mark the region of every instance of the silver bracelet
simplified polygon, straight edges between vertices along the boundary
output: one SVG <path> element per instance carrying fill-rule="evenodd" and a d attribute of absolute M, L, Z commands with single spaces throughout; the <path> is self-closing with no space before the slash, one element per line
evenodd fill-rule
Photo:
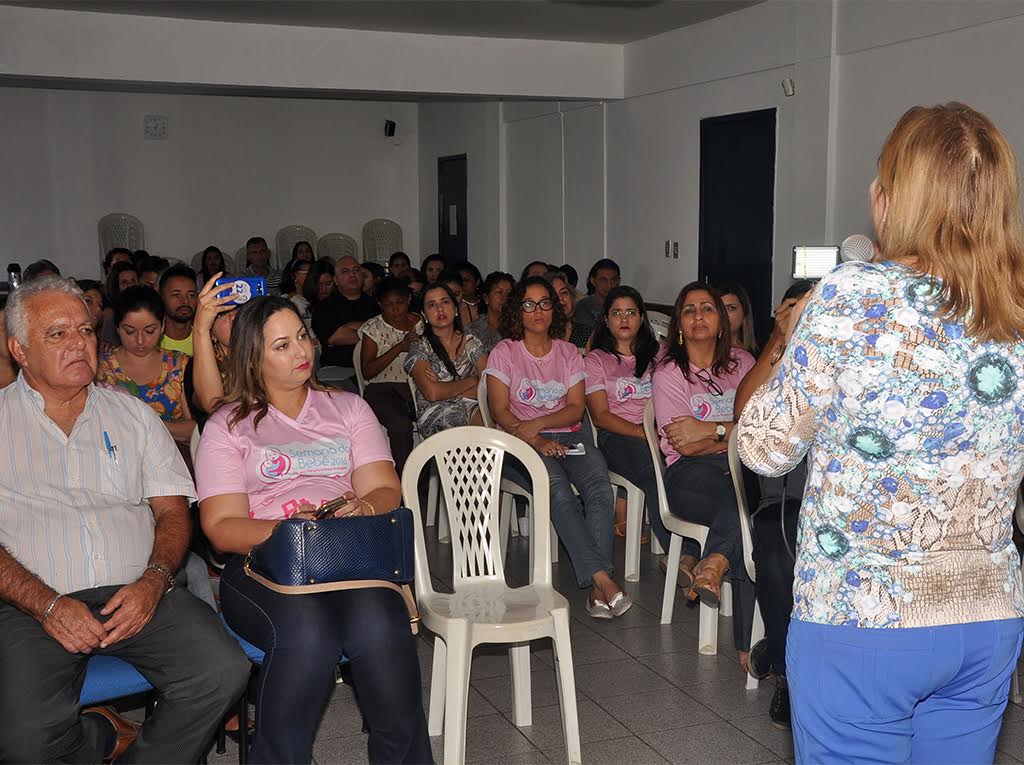
<path fill-rule="evenodd" d="M 65 596 L 62 594 L 57 594 L 49 603 L 42 614 L 40 621 L 43 625 L 51 615 L 56 605 L 60 599 Z"/>

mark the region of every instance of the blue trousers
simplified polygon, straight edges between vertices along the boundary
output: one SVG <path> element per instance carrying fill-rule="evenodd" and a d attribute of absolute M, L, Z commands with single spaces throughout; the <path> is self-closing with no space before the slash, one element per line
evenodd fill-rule
<path fill-rule="evenodd" d="M 792 620 L 788 632 L 787 665 L 797 763 L 918 763 L 928 765 L 992 763 L 1008 695 L 1010 679 L 1020 653 L 1024 618 L 999 621 L 909 629 L 875 629 L 828 625 Z"/>
<path fill-rule="evenodd" d="M 221 581 L 223 613 L 229 625 L 240 635 L 267 653 L 256 682 L 257 725 L 248 759 L 252 763 L 311 763 L 314 737 L 326 705 L 334 689 L 334 668 L 343 652 L 349 659 L 353 683 L 360 707 L 369 728 L 368 757 L 370 763 L 431 763 L 432 756 L 422 704 L 419 664 L 405 604 L 398 594 L 385 589 L 359 589 L 303 595 L 283 595 L 267 589 L 243 573 L 240 556 L 234 556 L 225 569 Z"/>

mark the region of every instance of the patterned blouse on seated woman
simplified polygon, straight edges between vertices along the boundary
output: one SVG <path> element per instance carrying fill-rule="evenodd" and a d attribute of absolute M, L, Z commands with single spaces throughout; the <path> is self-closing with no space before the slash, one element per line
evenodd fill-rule
<path fill-rule="evenodd" d="M 293 304 L 283 297 L 253 299 L 240 308 L 233 328 L 227 401 L 207 421 L 197 455 L 197 485 L 203 528 L 214 547 L 231 555 L 220 580 L 224 619 L 235 631 L 267 653 L 257 681 L 261 719 L 254 735 L 250 755 L 254 762 L 310 763 L 314 736 L 334 686 L 334 669 L 341 655 L 348 656 L 362 712 L 370 730 L 367 744 L 370 762 L 430 763 L 431 753 L 422 704 L 419 665 L 405 605 L 398 593 L 374 588 L 288 596 L 270 590 L 244 574 L 242 562 L 253 546 L 266 540 L 282 518 L 309 518 L 323 501 L 345 496 L 350 501 L 337 512 L 342 515 L 367 515 L 388 512 L 401 503 L 400 488 L 383 431 L 368 405 L 354 393 L 325 391 L 313 377 L 313 350 L 306 328 Z"/>
<path fill-rule="evenodd" d="M 405 361 L 405 368 L 415 383 L 419 430 L 424 437 L 454 427 L 482 424 L 477 397 L 479 380 L 486 364 L 487 356 L 479 339 L 462 329 L 455 296 L 446 285 L 439 285 L 425 289 L 424 296 L 424 315 L 426 320 L 420 337 L 413 343 Z"/>
<path fill-rule="evenodd" d="M 184 353 L 161 349 L 159 345 L 163 332 L 164 304 L 159 294 L 149 286 L 139 285 L 127 289 L 120 294 L 114 305 L 114 320 L 120 340 L 120 346 L 103 352 L 99 359 L 96 382 L 101 385 L 121 390 L 144 401 L 161 417 L 171 434 L 179 444 L 188 444 L 195 426 L 184 390 L 184 374 L 189 358 Z"/>
<path fill-rule="evenodd" d="M 387 430 L 397 471 L 401 474 L 412 447 L 413 431 L 412 398 L 404 365 L 407 352 L 422 329 L 422 322 L 419 316 L 410 312 L 411 291 L 407 283 L 400 279 L 388 278 L 381 282 L 378 295 L 382 313 L 366 321 L 356 332 L 362 341 L 360 356 L 362 374 L 365 381 L 363 396 L 381 423 Z"/>

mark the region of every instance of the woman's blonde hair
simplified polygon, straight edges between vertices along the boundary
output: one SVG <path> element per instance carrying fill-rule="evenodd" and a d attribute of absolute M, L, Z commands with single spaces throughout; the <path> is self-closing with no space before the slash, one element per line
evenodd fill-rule
<path fill-rule="evenodd" d="M 904 114 L 888 137 L 879 158 L 878 186 L 888 205 L 878 233 L 883 258 L 907 262 L 920 271 L 941 277 L 945 316 L 963 323 L 967 334 L 979 340 L 1014 341 L 1024 333 L 1024 241 L 1019 200 L 1019 179 L 1016 155 L 1006 139 L 989 118 L 961 103 L 954 102 L 933 107 L 914 107 Z"/>

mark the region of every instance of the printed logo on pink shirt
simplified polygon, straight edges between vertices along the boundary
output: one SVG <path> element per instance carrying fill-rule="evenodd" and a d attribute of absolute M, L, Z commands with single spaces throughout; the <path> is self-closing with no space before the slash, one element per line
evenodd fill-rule
<path fill-rule="evenodd" d="M 313 442 L 296 442 L 262 449 L 259 471 L 262 482 L 272 483 L 298 476 L 344 476 L 351 470 L 351 445 L 347 439 L 323 439 Z"/>
<path fill-rule="evenodd" d="M 554 409 L 567 393 L 567 389 L 565 385 L 558 381 L 545 382 L 524 378 L 520 380 L 516 395 L 517 399 L 522 403 L 538 408 L 549 409 Z"/>
<path fill-rule="evenodd" d="M 291 468 L 291 460 L 289 456 L 281 452 L 275 448 L 272 447 L 264 449 L 263 456 L 260 465 L 260 474 L 264 480 L 271 481 L 275 481 L 283 477 L 288 474 Z"/>
<path fill-rule="evenodd" d="M 735 399 L 735 390 L 731 389 L 724 392 L 723 396 L 713 396 L 701 393 L 691 397 L 691 409 L 695 418 L 704 421 L 724 421 L 732 419 Z"/>
<path fill-rule="evenodd" d="M 640 379 L 633 377 L 620 377 L 616 382 L 615 398 L 617 402 L 623 402 L 632 399 L 643 399 L 650 398 L 652 394 L 652 381 L 650 377 Z"/>

